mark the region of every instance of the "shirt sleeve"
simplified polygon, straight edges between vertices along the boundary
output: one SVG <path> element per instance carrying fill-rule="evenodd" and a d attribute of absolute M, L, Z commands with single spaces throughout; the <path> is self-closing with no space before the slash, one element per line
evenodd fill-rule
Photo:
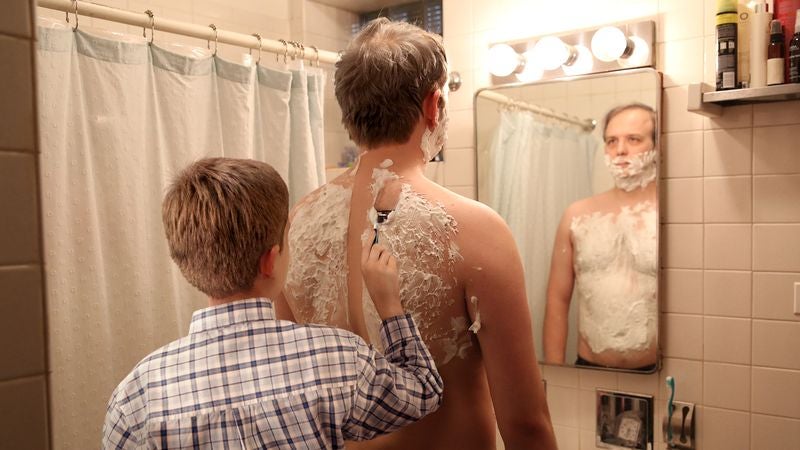
<path fill-rule="evenodd" d="M 358 379 L 350 417 L 343 429 L 344 437 L 351 440 L 365 440 L 392 431 L 416 421 L 437 409 L 441 403 L 443 388 L 442 380 L 411 316 L 407 314 L 390 318 L 382 322 L 381 338 L 386 354 L 380 354 L 359 338 L 357 352 Z"/>
<path fill-rule="evenodd" d="M 103 428 L 101 446 L 102 450 L 119 449 L 131 449 L 138 448 L 138 441 L 125 420 L 124 416 L 117 406 L 113 402 L 113 396 L 112 401 L 108 406 Z"/>

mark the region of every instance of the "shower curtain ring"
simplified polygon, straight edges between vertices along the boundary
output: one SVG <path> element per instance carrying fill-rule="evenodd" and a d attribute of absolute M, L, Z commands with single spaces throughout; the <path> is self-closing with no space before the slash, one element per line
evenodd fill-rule
<path fill-rule="evenodd" d="M 153 43 L 154 35 L 154 14 L 151 10 L 147 10 L 146 9 L 145 14 L 149 16 L 150 22 L 151 35 L 148 44 L 152 44 Z M 147 28 L 143 27 L 143 37 L 146 38 L 146 29 Z"/>
<path fill-rule="evenodd" d="M 286 64 L 286 60 L 287 56 L 291 59 L 293 59 L 294 51 L 294 46 L 293 41 L 287 41 L 287 44 L 285 48 L 284 61 Z M 291 45 L 292 49 L 291 48 L 291 53 L 289 53 L 289 45 Z"/>
<path fill-rule="evenodd" d="M 216 26 L 213 23 L 208 26 L 213 30 L 214 34 L 214 41 L 215 45 L 214 50 L 212 54 L 212 56 L 216 56 L 217 55 L 218 43 L 218 31 Z M 207 42 L 207 47 L 210 51 L 210 38 Z"/>
<path fill-rule="evenodd" d="M 291 56 L 291 59 L 294 60 L 297 58 L 297 54 L 299 53 L 299 44 L 295 41 L 289 41 L 293 48 Z"/>
<path fill-rule="evenodd" d="M 73 0 L 74 12 L 75 20 L 75 24 L 72 31 L 76 31 L 78 28 L 78 21 L 79 23 L 78 14 L 78 2 L 77 0 Z M 66 22 L 68 23 L 70 22 L 69 17 L 69 11 L 65 11 L 66 17 Z"/>
<path fill-rule="evenodd" d="M 260 34 L 256 33 L 255 32 L 252 36 L 256 37 L 258 41 L 258 58 L 255 65 L 259 65 L 260 63 L 261 58 L 262 54 L 262 38 Z"/>
<path fill-rule="evenodd" d="M 284 46 L 284 55 L 283 53 L 284 60 L 284 64 L 288 63 L 287 62 L 288 46 L 287 40 L 282 39 L 277 40 L 282 43 Z M 278 55 L 276 52 L 276 62 L 278 62 Z"/>
<path fill-rule="evenodd" d="M 298 42 L 299 48 L 300 46 L 301 56 L 301 60 L 304 60 L 306 56 L 305 49 L 305 45 L 300 42 Z"/>
<path fill-rule="evenodd" d="M 318 46 L 311 45 L 313 46 L 309 46 L 315 51 L 316 55 L 315 62 L 317 67 L 321 66 L 320 65 L 320 58 L 319 49 L 316 47 Z"/>
<path fill-rule="evenodd" d="M 303 57 L 302 44 L 298 41 L 293 41 L 293 45 L 295 46 L 295 53 L 294 51 L 295 56 L 294 59 L 300 58 L 302 62 Z"/>

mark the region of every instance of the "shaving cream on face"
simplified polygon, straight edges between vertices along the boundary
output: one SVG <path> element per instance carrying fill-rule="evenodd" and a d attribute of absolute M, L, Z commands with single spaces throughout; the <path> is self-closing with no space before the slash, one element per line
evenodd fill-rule
<path fill-rule="evenodd" d="M 657 154 L 655 150 L 649 150 L 649 151 L 633 156 L 628 157 L 620 156 L 612 158 L 607 154 L 605 156 L 605 163 L 614 180 L 616 187 L 625 191 L 630 192 L 638 188 L 643 189 L 656 179 L 656 158 Z M 628 163 L 626 166 L 620 166 L 623 162 Z"/>
<path fill-rule="evenodd" d="M 426 128 L 421 141 L 421 147 L 425 163 L 430 161 L 443 149 L 447 139 L 447 132 L 449 120 L 447 112 L 447 86 L 442 87 L 442 99 L 444 99 L 444 105 L 439 116 L 439 122 L 433 130 Z"/>

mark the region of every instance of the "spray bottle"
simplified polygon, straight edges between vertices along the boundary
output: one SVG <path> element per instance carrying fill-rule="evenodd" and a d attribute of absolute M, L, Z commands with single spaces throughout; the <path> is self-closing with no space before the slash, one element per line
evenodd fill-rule
<path fill-rule="evenodd" d="M 717 55 L 716 78 L 716 90 L 736 89 L 737 85 L 737 27 L 738 21 L 737 0 L 717 0 L 716 29 Z"/>

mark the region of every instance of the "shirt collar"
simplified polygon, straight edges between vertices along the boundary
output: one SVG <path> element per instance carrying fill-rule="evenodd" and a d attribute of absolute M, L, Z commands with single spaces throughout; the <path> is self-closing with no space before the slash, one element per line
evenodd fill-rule
<path fill-rule="evenodd" d="M 190 334 L 221 328 L 236 324 L 255 321 L 274 320 L 276 319 L 273 305 L 271 300 L 266 298 L 250 298 L 252 299 L 239 300 L 229 303 L 217 306 L 210 307 L 199 310 L 193 313 L 189 331 Z"/>

